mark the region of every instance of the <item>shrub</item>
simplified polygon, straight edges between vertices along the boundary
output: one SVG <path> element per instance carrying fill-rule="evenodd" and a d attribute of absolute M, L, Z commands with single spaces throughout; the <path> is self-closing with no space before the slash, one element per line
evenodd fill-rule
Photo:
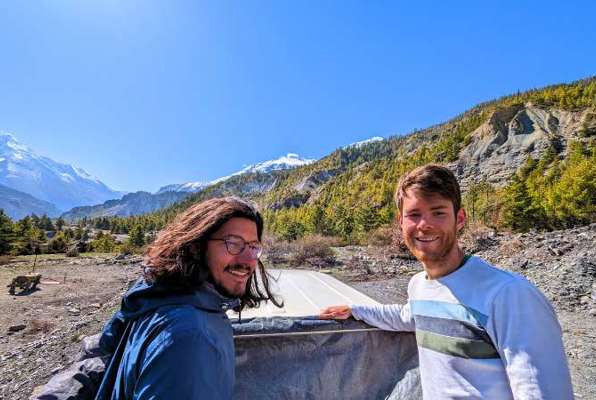
<path fill-rule="evenodd" d="M 366 244 L 377 247 L 382 247 L 391 245 L 393 242 L 393 227 L 385 225 L 377 228 L 372 231 L 368 233 L 366 240 Z"/>
<path fill-rule="evenodd" d="M 68 239 L 63 231 L 59 232 L 51 239 L 48 242 L 47 248 L 49 253 L 66 253 L 68 246 Z"/>
<path fill-rule="evenodd" d="M 125 242 L 118 246 L 116 250 L 117 251 L 121 254 L 126 255 L 138 254 L 142 253 L 142 248 L 134 246 L 130 241 L 125 241 Z"/>
<path fill-rule="evenodd" d="M 293 244 L 287 241 L 276 239 L 272 237 L 267 236 L 263 239 L 263 243 L 265 251 L 265 257 L 268 262 L 275 264 L 284 264 L 288 262 L 290 253 L 292 252 Z"/>
<path fill-rule="evenodd" d="M 117 244 L 113 236 L 108 234 L 103 234 L 97 236 L 90 244 L 92 250 L 97 252 L 104 253 L 111 253 L 116 250 Z"/>
<path fill-rule="evenodd" d="M 335 255 L 331 247 L 337 246 L 341 244 L 341 240 L 337 238 L 318 235 L 312 235 L 298 240 L 292 243 L 293 247 L 289 261 L 291 266 L 297 267 L 300 266 L 307 266 L 324 267 L 334 265 L 336 261 Z"/>

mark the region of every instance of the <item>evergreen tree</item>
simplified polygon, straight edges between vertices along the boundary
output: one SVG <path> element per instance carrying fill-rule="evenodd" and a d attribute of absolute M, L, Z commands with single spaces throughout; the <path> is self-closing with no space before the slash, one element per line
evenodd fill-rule
<path fill-rule="evenodd" d="M 145 236 L 141 226 L 137 224 L 130 230 L 128 240 L 130 244 L 136 247 L 142 247 L 145 243 Z"/>
<path fill-rule="evenodd" d="M 59 217 L 56 221 L 55 225 L 57 230 L 60 231 L 61 231 L 65 224 L 65 222 L 63 218 L 61 217 Z"/>
<path fill-rule="evenodd" d="M 13 224 L 11 219 L 5 214 L 3 209 L 0 209 L 0 255 L 4 255 L 9 253 L 11 251 L 14 239 Z"/>
<path fill-rule="evenodd" d="M 45 214 L 40 217 L 40 218 L 38 227 L 43 230 L 48 231 L 54 231 L 55 229 L 54 225 L 52 223 L 51 219 Z"/>

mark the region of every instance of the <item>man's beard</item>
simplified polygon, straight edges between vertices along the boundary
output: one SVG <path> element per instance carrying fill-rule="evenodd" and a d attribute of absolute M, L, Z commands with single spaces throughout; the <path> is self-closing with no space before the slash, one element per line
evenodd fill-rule
<path fill-rule="evenodd" d="M 246 282 L 246 286 L 244 288 L 243 292 L 239 294 L 230 292 L 230 291 L 218 282 L 215 281 L 211 273 L 209 273 L 208 281 L 212 283 L 217 292 L 223 296 L 229 298 L 241 298 L 245 295 L 249 288 L 254 277 L 255 271 L 249 277 Z M 224 270 L 246 270 L 250 268 L 239 264 L 227 265 Z"/>
<path fill-rule="evenodd" d="M 412 254 L 421 262 L 437 262 L 445 260 L 453 249 L 457 241 L 456 233 L 452 234 L 449 232 L 444 232 L 439 236 L 442 243 L 438 249 L 434 251 L 425 251 L 418 248 L 416 244 L 416 239 L 412 238 L 407 235 L 404 235 L 404 242 Z"/>

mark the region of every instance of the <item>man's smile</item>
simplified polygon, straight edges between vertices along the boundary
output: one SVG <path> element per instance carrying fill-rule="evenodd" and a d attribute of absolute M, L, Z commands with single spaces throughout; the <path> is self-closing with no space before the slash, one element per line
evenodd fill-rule
<path fill-rule="evenodd" d="M 233 265 L 225 268 L 225 272 L 227 272 L 239 278 L 248 278 L 252 273 L 253 272 L 251 268 L 247 266 L 237 265 Z"/>
<path fill-rule="evenodd" d="M 439 239 L 439 236 L 424 236 L 420 237 L 417 237 L 416 240 L 422 242 L 427 243 L 435 241 Z"/>

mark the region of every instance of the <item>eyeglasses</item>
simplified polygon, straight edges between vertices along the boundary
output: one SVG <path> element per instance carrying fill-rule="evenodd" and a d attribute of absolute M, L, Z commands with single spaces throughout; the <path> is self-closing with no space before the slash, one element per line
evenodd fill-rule
<path fill-rule="evenodd" d="M 229 254 L 234 255 L 239 255 L 248 247 L 251 256 L 258 258 L 260 257 L 263 251 L 263 247 L 261 243 L 257 241 L 251 242 L 247 242 L 241 237 L 234 235 L 229 235 L 223 238 L 212 238 L 207 240 L 212 241 L 223 241 Z"/>

